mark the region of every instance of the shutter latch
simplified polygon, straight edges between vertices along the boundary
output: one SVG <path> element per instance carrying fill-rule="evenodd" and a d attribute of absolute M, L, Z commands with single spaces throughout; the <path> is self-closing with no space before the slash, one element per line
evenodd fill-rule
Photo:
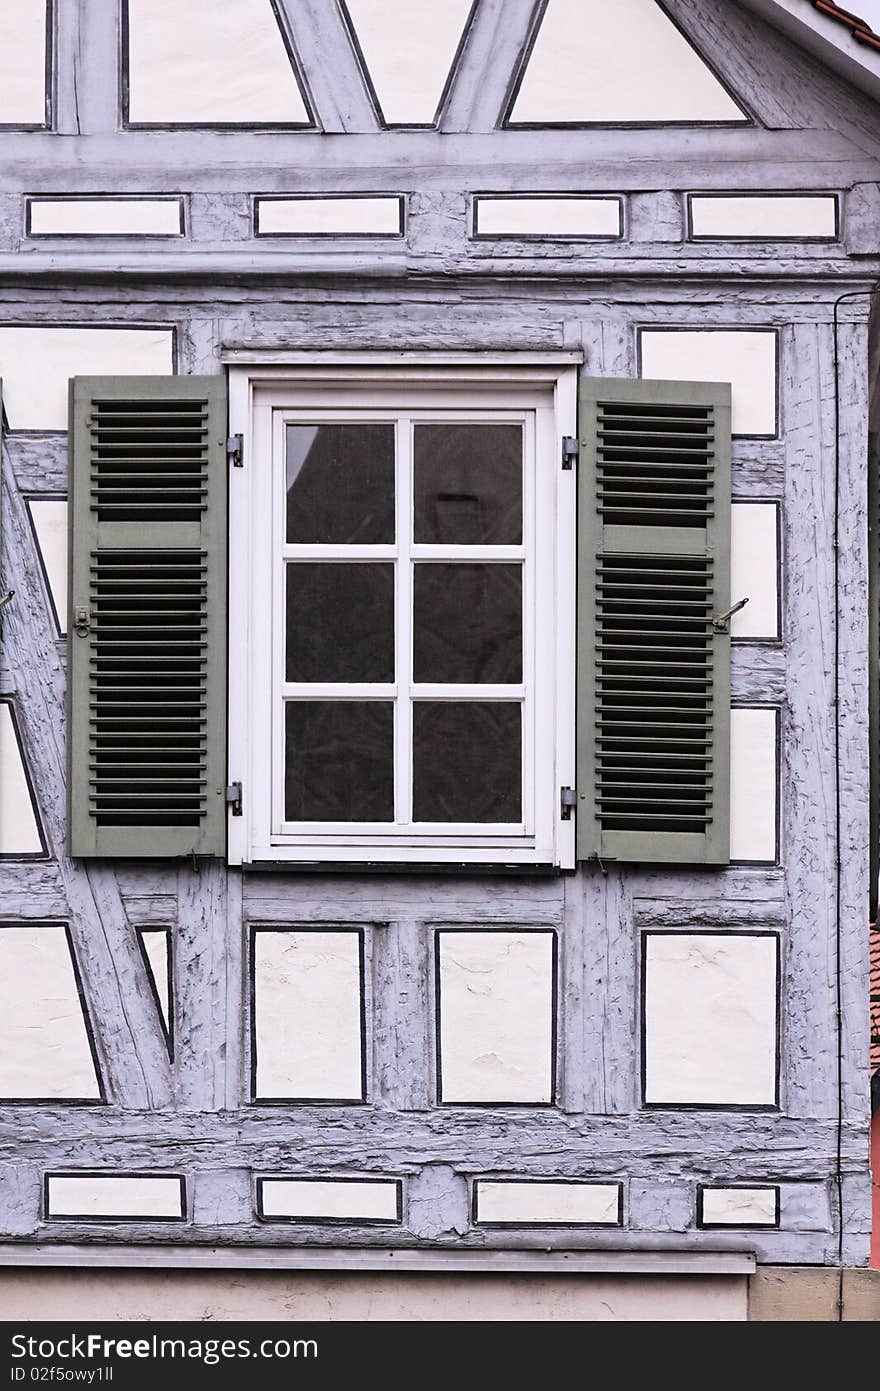
<path fill-rule="evenodd" d="M 90 613 L 87 606 L 74 606 L 74 629 L 78 637 L 84 638 L 88 636 L 90 628 Z"/>
<path fill-rule="evenodd" d="M 572 436 L 564 436 L 562 440 L 562 450 L 561 465 L 564 470 L 571 470 L 578 458 L 579 450 L 578 439 Z"/>
<path fill-rule="evenodd" d="M 724 613 L 712 619 L 712 627 L 719 633 L 723 633 L 728 631 L 729 623 L 730 618 L 745 607 L 749 603 L 749 598 L 745 597 L 733 605 Z"/>
<path fill-rule="evenodd" d="M 560 796 L 561 802 L 561 820 L 571 820 L 572 810 L 577 806 L 577 795 L 575 790 L 571 787 L 562 787 Z"/>
<path fill-rule="evenodd" d="M 234 467 L 240 468 L 244 467 L 243 449 L 243 435 L 239 433 L 227 438 L 226 445 L 227 458 L 229 463 Z"/>
<path fill-rule="evenodd" d="M 227 805 L 231 810 L 232 815 L 238 817 L 242 815 L 242 784 L 239 780 L 227 786 L 225 790 L 225 800 Z"/>

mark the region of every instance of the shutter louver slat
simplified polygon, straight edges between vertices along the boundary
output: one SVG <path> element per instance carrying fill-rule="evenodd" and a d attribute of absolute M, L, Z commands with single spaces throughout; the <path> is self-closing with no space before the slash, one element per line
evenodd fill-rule
<path fill-rule="evenodd" d="M 729 637 L 715 630 L 712 619 L 729 606 L 730 388 L 720 385 L 586 379 L 581 392 L 581 456 L 584 466 L 580 495 L 578 734 L 578 857 L 675 862 L 724 863 L 729 859 Z"/>
<path fill-rule="evenodd" d="M 74 378 L 71 390 L 71 568 L 69 837 L 72 855 L 163 856 L 223 854 L 225 844 L 225 674 L 226 410 L 224 382 L 216 378 L 122 378 Z"/>

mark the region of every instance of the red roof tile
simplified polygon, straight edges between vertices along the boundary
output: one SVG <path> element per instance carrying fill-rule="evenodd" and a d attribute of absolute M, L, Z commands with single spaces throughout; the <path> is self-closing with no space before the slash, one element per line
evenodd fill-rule
<path fill-rule="evenodd" d="M 880 50 L 880 36 L 875 33 L 867 22 L 851 12 L 842 8 L 831 0 L 808 0 L 814 8 L 827 15 L 832 19 L 848 27 L 853 38 L 857 41 Z"/>

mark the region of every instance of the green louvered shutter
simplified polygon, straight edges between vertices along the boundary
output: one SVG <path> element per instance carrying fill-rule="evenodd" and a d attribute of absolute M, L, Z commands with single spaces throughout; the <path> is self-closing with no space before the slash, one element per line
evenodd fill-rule
<path fill-rule="evenodd" d="M 223 855 L 225 851 L 226 682 L 226 388 L 218 377 L 110 377 L 73 378 L 70 396 L 70 598 L 68 686 L 68 852 L 75 856 L 156 856 Z"/>
<path fill-rule="evenodd" d="M 729 862 L 729 636 L 726 624 L 714 624 L 730 607 L 730 390 L 729 385 L 585 378 L 580 397 L 577 842 L 579 859 L 716 864 Z"/>

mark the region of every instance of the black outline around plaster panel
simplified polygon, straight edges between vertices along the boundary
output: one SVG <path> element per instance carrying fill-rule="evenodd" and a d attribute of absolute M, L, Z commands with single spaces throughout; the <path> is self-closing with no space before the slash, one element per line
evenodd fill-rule
<path fill-rule="evenodd" d="M 55 49 L 55 0 L 46 0 L 46 8 L 44 42 L 44 120 L 39 123 L 11 122 L 0 122 L 0 130 L 7 132 L 19 131 L 26 132 L 31 131 L 35 132 L 52 130 L 54 119 L 55 93 L 54 57 Z"/>
<path fill-rule="evenodd" d="M 407 195 L 402 193 L 367 192 L 359 191 L 354 193 L 262 194 L 252 194 L 252 214 L 253 236 L 259 237 L 288 238 L 314 240 L 394 240 L 406 236 L 406 209 Z M 350 201 L 360 199 L 383 199 L 396 200 L 399 206 L 399 224 L 397 232 L 263 232 L 260 227 L 260 205 L 265 202 Z"/>
<path fill-rule="evenodd" d="M 60 618 L 50 582 L 43 552 L 32 511 L 32 502 L 52 501 L 68 503 L 68 495 L 52 493 L 28 493 L 23 495 L 30 528 L 41 574 L 44 585 L 51 618 L 56 630 L 55 635 L 58 640 L 67 639 L 67 629 L 61 625 Z"/>
<path fill-rule="evenodd" d="M 573 129 L 585 130 L 608 129 L 708 128 L 735 129 L 754 127 L 757 123 L 739 96 L 712 63 L 696 45 L 690 36 L 661 0 L 655 0 L 657 6 L 742 113 L 742 119 L 717 120 L 603 121 L 582 121 L 514 122 L 511 117 L 544 20 L 550 0 L 536 0 L 528 37 L 516 65 L 497 125 L 498 129 L 526 130 Z"/>
<path fill-rule="evenodd" d="M 789 191 L 775 190 L 770 192 L 762 190 L 732 191 L 688 191 L 685 195 L 685 240 L 691 243 L 724 243 L 757 244 L 771 243 L 832 245 L 840 240 L 841 230 L 841 195 L 838 191 L 797 189 Z M 762 198 L 772 200 L 777 198 L 796 199 L 805 197 L 833 199 L 835 215 L 835 230 L 832 236 L 787 235 L 773 236 L 718 234 L 695 234 L 693 230 L 692 203 L 693 198 L 717 200 L 728 199 Z"/>
<path fill-rule="evenodd" d="M 24 195 L 24 238 L 31 240 L 94 240 L 105 238 L 136 240 L 173 240 L 187 237 L 186 201 L 187 196 L 184 192 L 172 193 L 118 193 L 101 191 L 82 193 L 44 193 Z M 150 202 L 177 203 L 179 210 L 179 232 L 33 232 L 32 227 L 31 210 L 34 203 L 86 202 Z"/>
<path fill-rule="evenodd" d="M 482 1175 L 471 1180 L 470 1223 L 486 1230 L 533 1230 L 537 1228 L 549 1230 L 572 1229 L 616 1230 L 624 1228 L 624 1181 L 617 1179 L 609 1179 L 533 1176 L 514 1178 L 498 1178 Z M 499 1222 L 481 1221 L 478 1214 L 479 1183 L 530 1185 L 540 1187 L 547 1184 L 583 1187 L 617 1187 L 617 1216 L 615 1222 L 581 1221 L 573 1220 L 566 1222 L 545 1222 L 536 1219 Z"/>
<path fill-rule="evenodd" d="M 656 928 L 641 929 L 639 933 L 640 960 L 639 965 L 639 1033 L 640 1109 L 647 1111 L 706 1111 L 775 1114 L 781 1110 L 782 1010 L 781 930 L 775 929 L 726 928 L 685 928 L 668 929 Z M 775 940 L 775 987 L 774 992 L 775 1014 L 775 1099 L 772 1103 L 690 1102 L 659 1102 L 647 1100 L 647 1022 L 646 1017 L 647 995 L 647 938 L 652 936 L 679 937 L 689 936 L 714 937 L 767 937 Z"/>
<path fill-rule="evenodd" d="M 557 1107 L 559 1029 L 558 1024 L 558 1001 L 559 933 L 556 927 L 517 926 L 516 924 L 463 926 L 438 924 L 429 927 L 433 940 L 434 1029 L 434 1061 L 435 1073 L 434 1104 L 442 1108 L 460 1107 L 470 1110 L 517 1109 L 543 1109 Z M 484 934 L 488 932 L 500 935 L 538 934 L 551 936 L 551 1020 L 550 1095 L 548 1100 L 514 1101 L 482 1101 L 448 1100 L 443 1097 L 441 1023 L 440 937 L 444 934 Z"/>
<path fill-rule="evenodd" d="M 118 99 L 123 131 L 134 130 L 182 131 L 203 130 L 217 131 L 320 132 L 314 104 L 306 83 L 303 67 L 296 52 L 292 36 L 276 0 L 268 0 L 296 83 L 309 120 L 302 122 L 270 122 L 260 121 L 226 122 L 211 121 L 205 122 L 131 122 L 129 117 L 130 97 L 130 63 L 129 0 L 122 0 L 121 6 L 119 40 L 119 88 Z"/>
<path fill-rule="evenodd" d="M 433 120 L 425 122 L 390 123 L 386 121 L 380 100 L 372 78 L 366 58 L 357 35 L 357 31 L 345 0 L 338 0 L 339 9 L 372 107 L 379 127 L 383 130 L 433 130 L 440 126 L 450 98 L 451 92 L 473 24 L 479 0 L 473 0 L 466 19 L 435 109 Z"/>
<path fill-rule="evenodd" d="M 733 332 L 771 334 L 775 337 L 774 393 L 775 432 L 767 434 L 741 433 L 731 432 L 731 440 L 777 441 L 782 438 L 781 369 L 781 330 L 778 325 L 701 323 L 697 324 L 671 324 L 659 323 L 640 323 L 635 326 L 636 340 L 636 377 L 641 380 L 670 380 L 662 378 L 644 378 L 643 373 L 642 350 L 642 336 L 646 333 L 729 333 Z"/>
<path fill-rule="evenodd" d="M 403 1177 L 380 1175 L 339 1176 L 335 1175 L 273 1174 L 256 1176 L 255 1186 L 254 1209 L 257 1221 L 270 1224 L 309 1226 L 334 1226 L 338 1227 L 367 1226 L 373 1227 L 402 1225 L 403 1219 Z M 340 1217 L 266 1215 L 263 1205 L 263 1188 L 266 1182 L 326 1182 L 352 1184 L 378 1183 L 394 1184 L 396 1191 L 396 1217 L 390 1218 Z"/>
<path fill-rule="evenodd" d="M 469 223 L 469 240 L 479 242 L 523 242 L 532 243 L 563 242 L 569 243 L 614 242 L 623 240 L 626 233 L 625 196 L 620 193 L 605 193 L 592 191 L 588 193 L 567 191 L 557 192 L 488 192 L 472 193 Z M 534 233 L 501 232 L 485 233 L 479 231 L 479 205 L 481 201 L 545 201 L 549 199 L 586 202 L 595 201 L 615 201 L 618 206 L 618 230 L 617 234 L 605 233 L 589 233 L 571 234 L 558 232 Z"/>
<path fill-rule="evenodd" d="M 781 831 L 782 813 L 782 718 L 783 708 L 779 703 L 743 700 L 738 700 L 731 703 L 731 713 L 735 710 L 773 710 L 776 716 L 775 731 L 775 756 L 774 760 L 775 776 L 775 838 L 774 859 L 765 860 L 731 858 L 729 862 L 730 867 L 780 868 L 782 856 Z"/>
<path fill-rule="evenodd" d="M 175 1051 L 175 1031 L 174 1027 L 175 1001 L 173 966 L 173 948 L 172 931 L 170 927 L 156 926 L 140 926 L 135 928 L 137 939 L 155 1006 L 166 1044 L 170 1060 L 174 1061 Z M 168 1016 L 167 1021 L 161 1002 L 158 986 L 146 948 L 145 935 L 160 933 L 165 936 L 165 948 L 168 1000 Z"/>
<path fill-rule="evenodd" d="M 149 1224 L 182 1223 L 188 1221 L 186 1176 L 177 1172 L 113 1170 L 109 1169 L 59 1170 L 44 1171 L 42 1183 L 42 1220 L 54 1222 L 76 1222 L 101 1225 L 134 1222 Z M 108 1179 L 125 1178 L 148 1179 L 177 1179 L 180 1187 L 180 1214 L 175 1216 L 144 1216 L 140 1214 L 103 1216 L 92 1214 L 52 1214 L 49 1203 L 49 1181 L 54 1178 L 85 1178 Z"/>
<path fill-rule="evenodd" d="M 740 1231 L 746 1230 L 769 1231 L 780 1230 L 781 1205 L 779 1184 L 755 1182 L 751 1183 L 701 1183 L 697 1185 L 696 1224 L 699 1230 L 717 1230 Z M 713 1191 L 717 1190 L 724 1191 L 735 1190 L 752 1191 L 773 1191 L 775 1196 L 774 1207 L 774 1219 L 772 1223 L 737 1223 L 705 1222 L 703 1218 L 703 1197 L 706 1190 Z"/>
<path fill-rule="evenodd" d="M 44 861 L 51 858 L 44 829 L 35 787 L 23 741 L 17 713 L 17 699 L 14 693 L 0 694 L 0 704 L 8 705 L 10 712 L 10 720 L 19 755 L 19 760 L 31 804 L 35 824 L 41 847 L 40 851 L 17 852 L 5 852 L 0 849 L 0 862 L 31 861 Z"/>
<path fill-rule="evenodd" d="M 773 506 L 776 511 L 776 634 L 755 636 L 750 635 L 740 636 L 731 635 L 731 642 L 738 646 L 760 646 L 778 648 L 784 644 L 783 621 L 783 520 L 784 501 L 777 497 L 740 496 L 732 495 L 731 506 L 753 505 L 758 506 Z"/>
<path fill-rule="evenodd" d="M 365 954 L 366 924 L 343 925 L 336 921 L 327 924 L 313 922 L 302 924 L 294 922 L 286 925 L 267 923 L 251 923 L 249 931 L 249 950 L 248 969 L 250 1058 L 249 1062 L 250 1104 L 272 1106 L 360 1106 L 369 1103 L 367 1038 L 366 971 Z M 256 937 L 258 933 L 286 934 L 316 932 L 358 935 L 360 1051 L 361 1077 L 361 1096 L 348 1098 L 260 1096 L 257 1091 L 257 1017 L 255 957 Z"/>
<path fill-rule="evenodd" d="M 24 1098 L 0 1097 L 0 1108 L 12 1106 L 88 1106 L 103 1105 L 108 1102 L 91 1015 L 86 1000 L 80 969 L 69 923 L 56 919 L 43 919 L 3 920 L 0 924 L 0 932 L 6 928 L 31 928 L 60 927 L 64 929 L 75 987 L 80 1006 L 85 1031 L 93 1066 L 98 1092 L 97 1097 L 77 1098 L 55 1097 L 28 1097 Z"/>

